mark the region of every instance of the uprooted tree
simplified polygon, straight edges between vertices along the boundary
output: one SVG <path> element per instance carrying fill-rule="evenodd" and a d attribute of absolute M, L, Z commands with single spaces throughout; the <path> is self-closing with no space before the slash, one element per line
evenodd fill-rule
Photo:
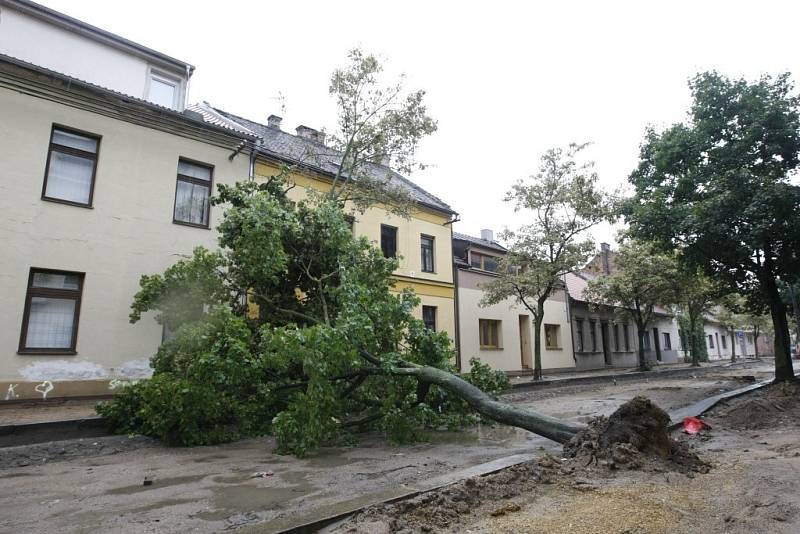
<path fill-rule="evenodd" d="M 161 274 L 143 276 L 132 307 L 131 321 L 139 321 L 145 313 L 155 312 L 155 319 L 174 333 L 152 359 L 153 377 L 128 387 L 110 403 L 99 408 L 117 431 L 152 435 L 170 443 L 190 445 L 216 443 L 269 432 L 274 433 L 282 450 L 297 454 L 347 435 L 349 430 L 377 429 L 398 441 L 412 440 L 420 428 L 456 427 L 474 421 L 477 414 L 565 443 L 583 427 L 498 402 L 493 396 L 504 387 L 504 377 L 479 364 L 463 379 L 451 368 L 452 352 L 447 335 L 429 330 L 410 313 L 419 301 L 410 290 L 393 294 L 391 274 L 398 265 L 363 238 L 354 238 L 338 202 L 321 198 L 295 203 L 286 196 L 286 181 L 278 175 L 263 183 L 243 182 L 229 188 L 221 184 L 215 202 L 230 205 L 219 227 L 219 251 L 197 248 L 191 258 L 181 260 Z"/>

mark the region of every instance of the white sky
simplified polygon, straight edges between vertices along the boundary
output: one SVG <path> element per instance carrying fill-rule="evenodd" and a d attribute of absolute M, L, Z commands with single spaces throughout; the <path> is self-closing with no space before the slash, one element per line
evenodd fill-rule
<path fill-rule="evenodd" d="M 623 184 L 637 162 L 638 146 L 647 124 L 662 126 L 682 119 L 691 101 L 686 80 L 699 70 L 716 69 L 727 75 L 755 77 L 763 73 L 800 72 L 800 2 L 685 1 L 639 2 L 558 1 L 542 2 L 348 1 L 215 1 L 141 0 L 134 2 L 87 0 L 38 0 L 45 5 L 195 65 L 190 101 L 207 100 L 213 105 L 264 123 L 271 112 L 284 117 L 283 128 L 289 132 L 302 123 L 314 128 L 335 127 L 335 105 L 326 92 L 331 71 L 346 64 L 346 52 L 356 44 L 387 59 L 389 72 L 405 72 L 409 88 L 425 88 L 430 114 L 439 121 L 439 131 L 423 143 L 419 158 L 432 166 L 410 178 L 448 203 L 462 216 L 454 229 L 477 236 L 482 227 L 497 230 L 525 222 L 501 200 L 512 183 L 535 172 L 542 151 L 574 141 L 593 141 L 589 156 L 595 160 L 602 183 L 611 189 Z M 612 228 L 602 227 L 593 232 L 598 240 L 611 240 Z"/>

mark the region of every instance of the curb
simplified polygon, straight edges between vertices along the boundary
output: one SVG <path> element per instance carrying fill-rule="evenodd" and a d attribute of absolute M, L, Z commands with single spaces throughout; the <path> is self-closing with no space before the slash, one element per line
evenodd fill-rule
<path fill-rule="evenodd" d="M 729 364 L 700 367 L 683 367 L 675 369 L 670 369 L 647 371 L 640 371 L 592 376 L 562 378 L 556 379 L 515 383 L 504 393 L 510 393 L 523 390 L 583 384 L 602 383 L 611 383 L 641 379 L 653 378 L 657 379 L 666 376 L 674 376 L 691 375 L 715 371 L 740 368 L 752 362 L 747 361 Z"/>
<path fill-rule="evenodd" d="M 698 417 L 712 408 L 722 401 L 734 398 L 774 383 L 774 380 L 767 380 L 717 395 L 703 399 L 695 403 L 680 409 L 674 411 L 669 414 L 671 420 L 669 429 L 673 429 L 681 425 L 685 417 Z"/>
<path fill-rule="evenodd" d="M 60 440 L 105 436 L 110 434 L 105 429 L 105 419 L 99 416 L 87 418 L 7 425 L 0 426 L 0 448 L 40 443 L 53 441 L 55 436 Z"/>

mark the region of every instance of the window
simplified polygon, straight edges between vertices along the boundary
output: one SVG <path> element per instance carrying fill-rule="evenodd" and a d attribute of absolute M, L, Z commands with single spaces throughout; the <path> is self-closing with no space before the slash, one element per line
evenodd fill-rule
<path fill-rule="evenodd" d="M 177 109 L 178 105 L 177 99 L 180 83 L 178 80 L 152 72 L 151 73 L 149 83 L 147 100 L 158 105 L 173 109 Z"/>
<path fill-rule="evenodd" d="M 500 320 L 479 319 L 479 324 L 480 346 L 483 349 L 495 349 L 500 348 L 499 340 Z"/>
<path fill-rule="evenodd" d="M 430 306 L 422 305 L 422 318 L 424 323 L 426 327 L 432 331 L 436 332 L 436 316 L 437 306 Z"/>
<path fill-rule="evenodd" d="M 714 348 L 714 342 L 713 337 L 712 335 L 708 335 L 708 340 L 709 348 Z"/>
<path fill-rule="evenodd" d="M 92 203 L 94 181 L 96 172 L 97 159 L 100 137 L 68 129 L 58 126 L 54 126 L 51 135 L 42 194 L 43 199 L 62 202 L 84 207 L 91 207 Z"/>
<path fill-rule="evenodd" d="M 642 336 L 642 345 L 645 351 L 646 350 L 650 350 L 651 346 L 650 345 L 650 341 L 649 332 L 645 331 Z"/>
<path fill-rule="evenodd" d="M 597 352 L 597 340 L 596 325 L 596 321 L 590 319 L 589 324 L 589 331 L 592 350 L 593 352 Z"/>
<path fill-rule="evenodd" d="M 471 266 L 480 269 L 487 271 L 494 272 L 498 271 L 498 258 L 484 254 L 474 252 L 470 252 L 470 260 Z"/>
<path fill-rule="evenodd" d="M 663 349 L 666 350 L 672 350 L 670 334 L 668 333 L 662 333 L 663 339 Z"/>
<path fill-rule="evenodd" d="M 209 200 L 212 186 L 212 167 L 180 159 L 178 165 L 176 192 L 173 222 L 183 224 L 205 228 L 209 227 L 210 204 Z"/>
<path fill-rule="evenodd" d="M 545 345 L 547 349 L 560 349 L 560 325 L 544 324 L 545 336 Z"/>
<path fill-rule="evenodd" d="M 723 335 L 721 337 L 721 347 L 722 349 L 726 349 L 726 337 L 727 336 Z"/>
<path fill-rule="evenodd" d="M 615 351 L 619 352 L 620 350 L 620 339 L 619 324 L 615 323 L 613 328 L 614 332 L 614 341 Z"/>
<path fill-rule="evenodd" d="M 576 344 L 576 349 L 579 353 L 584 351 L 583 334 L 583 319 L 576 319 L 576 336 L 575 340 Z"/>
<path fill-rule="evenodd" d="M 80 273 L 55 271 L 42 269 L 31 269 L 24 309 L 19 348 L 19 353 L 37 353 L 44 354 L 59 353 L 74 354 L 76 347 L 78 322 L 84 274 Z"/>
<path fill-rule="evenodd" d="M 623 332 L 625 351 L 630 351 L 630 346 L 629 329 L 628 324 L 623 324 Z"/>
<path fill-rule="evenodd" d="M 753 344 L 754 342 L 754 338 L 753 334 L 746 334 L 747 343 L 749 344 Z"/>
<path fill-rule="evenodd" d="M 682 350 L 686 350 L 686 344 L 684 335 L 684 331 L 680 328 L 678 332 L 679 333 L 679 337 L 680 349 Z"/>
<path fill-rule="evenodd" d="M 426 235 L 421 235 L 421 271 L 430 273 L 434 272 L 434 238 Z"/>
<path fill-rule="evenodd" d="M 345 222 L 350 230 L 351 234 L 355 235 L 355 220 L 354 216 L 350 215 L 345 215 L 344 218 Z"/>
<path fill-rule="evenodd" d="M 385 258 L 395 258 L 397 254 L 397 228 L 392 226 L 385 225 L 381 225 L 381 248 Z"/>

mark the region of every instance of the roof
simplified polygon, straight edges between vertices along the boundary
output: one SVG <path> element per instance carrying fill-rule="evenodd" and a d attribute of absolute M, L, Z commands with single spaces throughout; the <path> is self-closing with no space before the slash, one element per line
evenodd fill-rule
<path fill-rule="evenodd" d="M 468 242 L 468 243 L 495 250 L 499 252 L 506 253 L 507 249 L 495 241 L 484 240 L 484 239 L 456 232 L 453 232 L 453 239 L 455 239 Z"/>
<path fill-rule="evenodd" d="M 0 6 L 5 6 L 69 30 L 85 35 L 109 45 L 174 67 L 184 71 L 188 70 L 190 76 L 195 67 L 190 64 L 167 55 L 82 21 L 29 0 L 0 0 Z"/>
<path fill-rule="evenodd" d="M 233 135 L 239 138 L 248 138 L 254 140 L 256 136 L 243 132 L 235 131 L 209 122 L 196 113 L 188 109 L 181 112 L 168 107 L 163 106 L 117 91 L 49 69 L 0 53 L 0 64 L 7 64 L 44 77 L 64 83 L 69 91 L 76 89 L 83 89 L 95 94 L 105 97 L 111 97 L 126 104 L 132 104 L 138 108 L 143 108 L 160 116 L 166 116 L 186 123 L 194 127 L 227 135 Z"/>
<path fill-rule="evenodd" d="M 585 302 L 590 302 L 584 297 L 584 292 L 588 286 L 588 283 L 599 276 L 585 271 L 574 273 L 566 273 L 565 280 L 569 296 L 574 300 Z M 669 310 L 660 306 L 654 306 L 654 314 L 665 316 L 674 316 Z"/>
<path fill-rule="evenodd" d="M 231 130 L 253 134 L 261 138 L 261 143 L 255 149 L 262 154 L 294 163 L 299 163 L 308 168 L 333 177 L 338 172 L 341 153 L 317 141 L 286 132 L 277 127 L 268 126 L 222 110 L 205 103 L 190 106 L 189 109 L 200 113 L 208 122 Z M 390 185 L 404 189 L 416 203 L 450 214 L 456 214 L 450 206 L 434 195 L 426 191 L 387 166 L 369 162 L 367 169 L 372 178 L 380 180 L 388 178 Z"/>

